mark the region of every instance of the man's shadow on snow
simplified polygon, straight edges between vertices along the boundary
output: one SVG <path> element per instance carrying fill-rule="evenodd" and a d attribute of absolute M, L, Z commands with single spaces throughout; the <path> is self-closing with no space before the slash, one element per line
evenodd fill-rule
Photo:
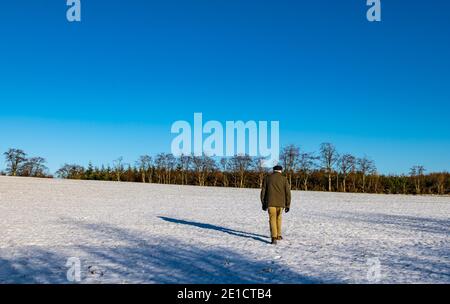
<path fill-rule="evenodd" d="M 265 243 L 271 243 L 264 239 L 264 235 L 257 234 L 241 231 L 231 229 L 223 227 L 205 223 L 201 223 L 197 222 L 189 221 L 161 216 L 157 216 L 161 219 L 168 222 L 179 224 L 187 225 L 204 229 L 219 231 L 225 233 L 235 236 L 252 239 L 258 241 Z"/>
<path fill-rule="evenodd" d="M 319 278 L 311 277 L 295 270 L 280 261 L 275 261 L 269 257 L 256 259 L 253 255 L 230 248 L 216 248 L 212 246 L 199 246 L 168 235 L 160 236 L 152 231 L 146 231 L 124 228 L 119 225 L 102 222 L 94 222 L 64 217 L 56 220 L 57 231 L 77 231 L 81 233 L 74 243 L 51 247 L 45 246 L 16 246 L 10 249 L 0 249 L 0 283 L 68 283 L 66 261 L 71 256 L 80 258 L 82 283 L 147 283 L 170 284 L 257 284 L 302 283 L 311 284 L 324 282 Z M 98 275 L 91 272 L 90 265 L 98 268 L 102 274 Z M 334 275 L 321 273 L 325 279 Z"/>

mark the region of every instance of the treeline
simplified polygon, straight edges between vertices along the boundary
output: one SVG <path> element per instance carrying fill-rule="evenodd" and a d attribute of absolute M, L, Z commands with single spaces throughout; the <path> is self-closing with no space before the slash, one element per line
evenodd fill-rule
<path fill-rule="evenodd" d="M 38 177 L 52 177 L 48 172 L 45 159 L 41 157 L 29 157 L 23 150 L 17 149 L 9 149 L 7 152 L 3 153 L 7 166 L 6 172 L 0 172 L 1 176 L 6 174 L 13 176 Z"/>
<path fill-rule="evenodd" d="M 290 145 L 283 148 L 280 154 L 280 162 L 293 190 L 399 194 L 437 194 L 441 195 L 450 194 L 450 176 L 449 172 L 431 173 L 426 173 L 426 169 L 420 165 L 416 165 L 411 168 L 409 175 L 384 175 L 378 173 L 374 161 L 367 157 L 357 157 L 350 154 L 340 154 L 331 143 L 323 143 L 317 153 L 302 151 L 298 146 Z M 238 155 L 228 158 L 215 158 L 204 155 L 200 156 L 188 155 L 177 157 L 169 153 L 160 153 L 155 156 L 143 155 L 134 164 L 124 163 L 122 156 L 109 165 L 93 166 L 91 163 L 86 167 L 75 164 L 64 164 L 56 173 L 57 178 L 70 179 L 114 181 L 171 184 L 249 188 L 260 188 L 264 178 L 270 171 L 263 166 L 264 159 L 259 157 L 250 157 L 246 155 Z M 28 157 L 24 151 L 17 149 L 10 149 L 4 153 L 7 166 L 5 174 L 13 176 L 54 177 L 48 173 L 45 159 L 41 157 Z"/>

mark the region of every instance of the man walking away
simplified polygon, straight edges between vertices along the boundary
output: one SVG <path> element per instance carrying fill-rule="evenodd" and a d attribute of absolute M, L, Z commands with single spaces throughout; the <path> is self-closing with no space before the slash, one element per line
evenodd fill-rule
<path fill-rule="evenodd" d="M 275 166 L 273 169 L 273 173 L 269 175 L 264 179 L 261 192 L 262 210 L 267 211 L 268 209 L 271 236 L 272 240 L 271 244 L 276 244 L 278 240 L 282 240 L 281 232 L 282 220 L 282 212 L 284 208 L 286 213 L 290 211 L 291 193 L 289 182 L 282 174 L 282 166 Z"/>

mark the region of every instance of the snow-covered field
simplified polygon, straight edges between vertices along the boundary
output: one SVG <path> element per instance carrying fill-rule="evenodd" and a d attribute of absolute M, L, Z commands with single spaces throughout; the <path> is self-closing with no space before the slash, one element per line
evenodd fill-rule
<path fill-rule="evenodd" d="M 284 216 L 284 240 L 275 246 L 269 244 L 269 231 L 267 215 L 260 209 L 259 190 L 103 182 L 31 179 L 25 178 L 0 177 L 0 283 L 67 283 L 67 259 L 73 257 L 81 259 L 81 283 L 361 283 L 379 282 L 384 283 L 450 283 L 450 197 L 428 197 L 324 193 L 320 192 L 293 192 L 292 212 Z M 378 260 L 380 264 L 378 277 L 377 264 Z"/>

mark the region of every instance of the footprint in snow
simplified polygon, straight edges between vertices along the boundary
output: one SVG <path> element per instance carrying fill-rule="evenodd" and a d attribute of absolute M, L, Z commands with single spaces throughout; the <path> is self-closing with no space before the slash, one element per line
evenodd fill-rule
<path fill-rule="evenodd" d="M 104 272 L 99 268 L 95 266 L 89 266 L 88 269 L 89 274 L 96 277 L 100 277 L 104 275 Z"/>
<path fill-rule="evenodd" d="M 234 264 L 229 261 L 229 260 L 225 260 L 223 264 L 225 265 L 223 266 L 230 266 Z"/>
<path fill-rule="evenodd" d="M 273 268 L 269 267 L 265 268 L 264 269 L 263 267 L 262 272 L 268 273 L 272 273 L 273 272 Z"/>

